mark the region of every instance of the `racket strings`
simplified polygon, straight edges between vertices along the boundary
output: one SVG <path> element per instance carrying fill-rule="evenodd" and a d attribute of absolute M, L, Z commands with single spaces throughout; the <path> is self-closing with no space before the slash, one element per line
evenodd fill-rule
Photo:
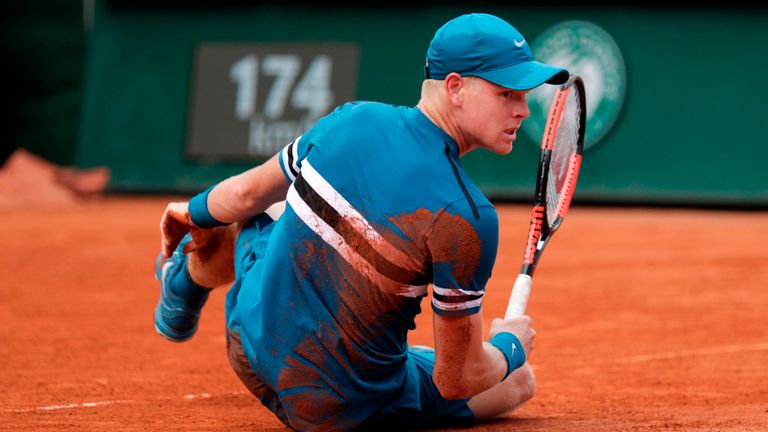
<path fill-rule="evenodd" d="M 577 151 L 580 132 L 580 120 L 582 108 L 580 101 L 579 88 L 575 86 L 571 86 L 564 101 L 564 105 L 557 127 L 557 132 L 552 147 L 550 170 L 547 182 L 546 200 L 547 204 L 547 221 L 550 227 L 554 227 L 567 208 L 571 194 L 572 182 L 568 179 L 573 177 L 573 167 L 576 162 L 574 161 Z"/>

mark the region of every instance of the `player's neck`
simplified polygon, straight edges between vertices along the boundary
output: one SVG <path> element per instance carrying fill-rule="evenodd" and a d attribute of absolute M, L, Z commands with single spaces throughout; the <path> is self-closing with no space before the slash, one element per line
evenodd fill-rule
<path fill-rule="evenodd" d="M 457 124 L 455 117 L 451 116 L 447 110 L 443 110 L 439 108 L 439 104 L 432 101 L 426 98 L 422 98 L 416 106 L 428 119 L 454 139 L 459 147 L 459 154 L 463 155 L 470 150 L 467 145 L 467 141 L 461 131 Z"/>

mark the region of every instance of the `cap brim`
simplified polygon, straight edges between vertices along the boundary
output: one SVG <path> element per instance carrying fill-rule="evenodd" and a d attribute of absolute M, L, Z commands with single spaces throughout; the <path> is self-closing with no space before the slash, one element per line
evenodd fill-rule
<path fill-rule="evenodd" d="M 570 76 L 567 70 L 535 61 L 530 61 L 508 67 L 490 71 L 480 72 L 473 74 L 505 88 L 513 90 L 530 90 L 542 84 L 546 83 L 558 85 L 566 82 Z"/>

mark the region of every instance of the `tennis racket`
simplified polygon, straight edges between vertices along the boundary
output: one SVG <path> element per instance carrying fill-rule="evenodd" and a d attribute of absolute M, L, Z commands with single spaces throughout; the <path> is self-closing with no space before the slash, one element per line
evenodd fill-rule
<path fill-rule="evenodd" d="M 517 278 L 513 288 L 505 315 L 506 319 L 524 314 L 531 291 L 533 274 L 545 247 L 562 223 L 569 208 L 578 179 L 584 140 L 586 117 L 586 106 L 584 84 L 580 76 L 572 75 L 568 81 L 556 90 L 549 112 L 542 140 L 542 152 L 538 171 L 534 202 L 521 271 Z"/>

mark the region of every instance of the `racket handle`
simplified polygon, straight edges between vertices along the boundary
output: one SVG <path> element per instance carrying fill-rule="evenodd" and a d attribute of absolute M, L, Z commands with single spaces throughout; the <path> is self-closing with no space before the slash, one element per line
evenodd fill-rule
<path fill-rule="evenodd" d="M 532 285 L 532 279 L 530 275 L 520 274 L 517 278 L 513 287 L 507 309 L 504 318 L 507 319 L 518 316 L 524 315 L 525 311 L 531 291 Z"/>

